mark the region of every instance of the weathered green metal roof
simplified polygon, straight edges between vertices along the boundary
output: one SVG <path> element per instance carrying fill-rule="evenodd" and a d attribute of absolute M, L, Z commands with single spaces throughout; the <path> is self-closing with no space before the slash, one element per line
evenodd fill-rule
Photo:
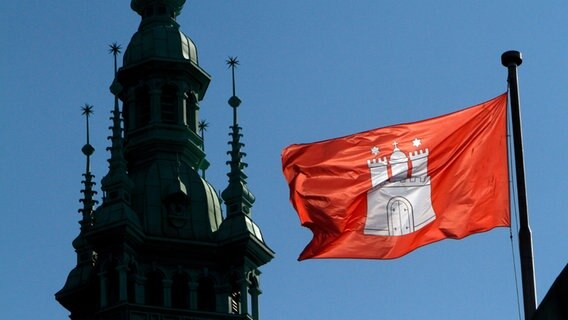
<path fill-rule="evenodd" d="M 151 59 L 182 60 L 188 60 L 198 65 L 197 49 L 193 41 L 175 26 L 160 25 L 156 25 L 151 28 L 145 28 L 134 34 L 125 52 L 123 64 L 125 67 L 140 63 L 146 60 Z"/>
<path fill-rule="evenodd" d="M 186 0 L 132 0 L 131 5 L 132 9 L 139 13 L 142 18 L 138 31 L 133 36 L 125 52 L 123 64 L 126 67 L 140 63 L 150 59 L 159 60 L 190 61 L 198 66 L 197 48 L 194 43 L 189 37 L 179 30 L 179 26 L 175 20 L 176 16 L 179 14 Z"/>

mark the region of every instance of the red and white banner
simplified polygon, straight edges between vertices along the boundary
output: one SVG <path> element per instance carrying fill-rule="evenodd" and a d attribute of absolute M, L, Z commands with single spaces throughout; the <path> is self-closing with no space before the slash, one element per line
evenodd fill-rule
<path fill-rule="evenodd" d="M 510 225 L 506 127 L 507 94 L 503 94 L 489 101 L 461 111 L 422 121 L 385 127 L 335 139 L 312 143 L 291 145 L 283 150 L 282 159 L 283 171 L 290 188 L 290 199 L 299 216 L 302 225 L 312 230 L 313 239 L 300 255 L 299 260 L 314 258 L 356 258 L 387 259 L 398 258 L 421 246 L 447 238 L 459 239 L 472 234 Z"/>

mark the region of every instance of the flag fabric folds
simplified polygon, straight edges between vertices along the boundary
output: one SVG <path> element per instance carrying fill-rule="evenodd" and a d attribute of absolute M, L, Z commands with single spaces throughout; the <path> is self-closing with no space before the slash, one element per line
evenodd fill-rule
<path fill-rule="evenodd" d="M 498 227 L 510 226 L 506 122 L 507 94 L 503 94 L 489 101 L 457 112 L 426 120 L 381 128 L 335 139 L 306 144 L 294 144 L 284 149 L 282 155 L 283 173 L 289 185 L 291 202 L 298 214 L 302 225 L 313 231 L 313 238 L 301 254 L 299 260 L 314 258 L 349 258 L 390 259 L 402 256 L 421 246 L 447 238 L 458 239 Z"/>

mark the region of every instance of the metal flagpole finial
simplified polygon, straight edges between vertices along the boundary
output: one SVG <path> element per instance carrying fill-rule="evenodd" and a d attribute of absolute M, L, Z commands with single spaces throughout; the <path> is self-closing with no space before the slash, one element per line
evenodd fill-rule
<path fill-rule="evenodd" d="M 509 51 L 507 51 L 502 54 L 501 59 L 502 64 L 506 67 L 515 66 L 520 66 L 522 63 L 522 56 L 521 52 L 513 50 Z"/>

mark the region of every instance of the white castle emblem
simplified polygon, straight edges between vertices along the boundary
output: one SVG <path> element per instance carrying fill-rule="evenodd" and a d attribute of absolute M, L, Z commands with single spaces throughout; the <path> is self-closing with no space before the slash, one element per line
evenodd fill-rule
<path fill-rule="evenodd" d="M 364 233 L 370 235 L 400 236 L 414 232 L 425 226 L 437 217 L 432 207 L 430 179 L 428 172 L 428 160 L 429 150 L 426 149 L 408 153 L 408 157 L 398 147 L 398 143 L 394 142 L 394 149 L 388 161 L 386 157 L 378 158 L 379 148 L 375 146 L 371 149 L 376 158 L 367 161 L 371 174 L 372 188 L 367 194 L 367 215 L 365 224 Z M 417 147 L 422 143 L 418 138 L 412 143 Z"/>

